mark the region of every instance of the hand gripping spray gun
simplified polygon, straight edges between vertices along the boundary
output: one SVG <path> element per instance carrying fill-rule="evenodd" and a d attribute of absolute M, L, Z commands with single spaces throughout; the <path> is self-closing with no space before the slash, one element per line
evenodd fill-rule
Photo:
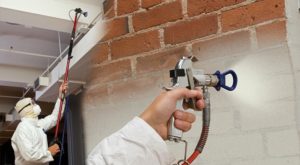
<path fill-rule="evenodd" d="M 170 75 L 173 84 L 171 88 L 166 88 L 166 90 L 170 90 L 178 88 L 183 88 L 194 89 L 201 86 L 203 94 L 203 98 L 205 102 L 205 107 L 203 110 L 203 121 L 202 132 L 198 143 L 195 149 L 193 154 L 186 160 L 187 145 L 187 141 L 181 139 L 183 134 L 181 130 L 175 128 L 174 124 L 175 120 L 172 116 L 168 124 L 168 140 L 178 142 L 185 142 L 185 155 L 183 160 L 178 161 L 178 165 L 182 162 L 182 165 L 187 165 L 191 164 L 196 157 L 202 152 L 204 147 L 207 140 L 209 130 L 210 118 L 210 96 L 208 91 L 208 87 L 214 87 L 218 91 L 223 88 L 229 91 L 233 91 L 236 88 L 238 79 L 236 73 L 231 70 L 221 73 L 217 71 L 213 74 L 204 74 L 202 70 L 196 69 L 192 67 L 192 63 L 198 60 L 193 57 L 182 57 L 176 65 L 175 69 L 170 71 Z M 197 111 L 199 111 L 196 106 L 196 99 L 183 99 L 178 101 L 177 100 L 176 109 L 184 110 L 183 105 L 187 105 L 187 107 Z M 226 86 L 226 76 L 231 74 L 233 82 L 231 86 Z"/>

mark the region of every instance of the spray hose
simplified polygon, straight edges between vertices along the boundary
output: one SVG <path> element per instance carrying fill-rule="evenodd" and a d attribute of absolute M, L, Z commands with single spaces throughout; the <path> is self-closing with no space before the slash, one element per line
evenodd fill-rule
<path fill-rule="evenodd" d="M 203 95 L 205 103 L 205 108 L 203 109 L 202 116 L 203 123 L 201 135 L 197 145 L 194 151 L 190 157 L 186 160 L 184 162 L 182 165 L 189 165 L 197 158 L 199 154 L 201 154 L 207 141 L 209 132 L 210 118 L 210 101 L 209 97 L 208 88 L 207 87 L 203 87 Z"/>

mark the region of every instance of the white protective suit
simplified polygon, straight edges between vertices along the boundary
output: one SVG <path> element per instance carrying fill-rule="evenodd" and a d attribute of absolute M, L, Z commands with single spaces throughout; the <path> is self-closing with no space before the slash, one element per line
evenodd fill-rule
<path fill-rule="evenodd" d="M 37 117 L 33 117 L 27 114 L 32 114 L 31 112 L 33 108 L 29 106 L 28 109 L 23 110 L 27 112 L 20 112 L 21 119 L 21 122 L 20 122 L 11 139 L 11 143 L 15 154 L 15 165 L 47 165 L 47 163 L 54 160 L 51 154 L 48 150 L 48 144 L 47 137 L 45 132 L 52 128 L 56 125 L 57 118 L 59 111 L 60 99 L 57 99 L 54 109 L 52 113 L 46 117 L 42 119 L 37 118 L 38 114 L 34 115 Z M 63 114 L 64 109 L 63 107 L 62 114 Z"/>
<path fill-rule="evenodd" d="M 156 131 L 142 119 L 138 117 L 136 117 L 121 129 L 115 133 L 101 141 L 90 153 L 85 164 L 90 165 L 170 165 L 174 162 L 174 158 L 169 152 L 166 144 L 164 141 Z"/>

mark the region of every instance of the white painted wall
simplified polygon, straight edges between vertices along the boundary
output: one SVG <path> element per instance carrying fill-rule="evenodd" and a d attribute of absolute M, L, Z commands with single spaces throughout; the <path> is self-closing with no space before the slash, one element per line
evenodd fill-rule
<path fill-rule="evenodd" d="M 286 10 L 288 21 L 287 20 L 288 36 L 289 47 L 290 53 L 290 57 L 293 63 L 292 67 L 295 75 L 295 79 L 294 77 L 296 83 L 295 87 L 296 95 L 296 105 L 297 109 L 296 114 L 299 133 L 300 135 L 300 36 L 300 29 L 299 31 L 300 23 L 300 13 L 298 9 L 299 7 L 296 1 L 286 1 L 286 6 L 287 10 Z"/>
<path fill-rule="evenodd" d="M 217 69 L 224 70 L 232 68 L 236 71 L 239 77 L 239 82 L 237 90 L 233 92 L 224 91 L 218 92 L 211 88 L 212 119 L 211 122 L 211 130 L 207 145 L 202 156 L 199 157 L 194 164 L 217 165 L 236 165 L 241 164 L 246 165 L 250 164 L 269 165 L 280 164 L 299 165 L 300 160 L 299 137 L 297 133 L 296 116 L 295 82 L 289 48 L 286 43 L 273 47 L 258 51 L 245 52 L 241 54 L 234 54 L 230 56 L 222 57 L 213 57 L 207 52 L 211 58 L 207 60 L 199 59 L 199 62 L 195 65 L 209 72 Z M 95 96 L 85 96 L 88 101 L 86 102 L 83 113 L 84 117 L 86 150 L 87 154 L 102 139 L 119 129 L 127 122 L 135 116 L 140 114 L 153 99 L 161 90 L 162 84 L 167 84 L 165 76 L 167 71 L 162 71 L 157 73 L 152 77 L 139 78 L 135 80 L 130 80 L 111 84 L 107 86 L 89 89 L 95 91 Z M 197 112 L 197 121 L 194 125 L 192 130 L 183 136 L 189 141 L 189 154 L 192 152 L 198 140 L 201 128 L 201 112 Z M 171 152 L 179 159 L 183 157 L 183 144 L 168 143 Z M 227 49 L 217 48 L 225 54 Z M 98 98 L 96 93 L 104 94 Z"/>

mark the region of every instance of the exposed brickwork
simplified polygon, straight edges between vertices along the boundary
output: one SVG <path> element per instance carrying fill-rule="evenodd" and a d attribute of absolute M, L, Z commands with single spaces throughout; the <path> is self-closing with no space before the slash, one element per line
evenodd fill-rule
<path fill-rule="evenodd" d="M 199 38 L 213 34 L 217 32 L 218 28 L 217 15 L 209 15 L 211 16 L 206 16 L 191 20 L 179 22 L 171 26 L 165 28 L 165 43 L 170 44 L 174 44 L 192 40 L 198 38 Z"/>
<path fill-rule="evenodd" d="M 115 16 L 114 4 L 114 0 L 106 0 L 105 2 L 104 0 L 103 6 L 104 14 L 106 19 L 107 19 L 111 18 Z"/>
<path fill-rule="evenodd" d="M 177 0 L 177 1 L 161 6 L 151 9 L 149 11 L 138 13 L 133 16 L 133 26 L 136 31 L 154 26 L 155 26 L 169 22 L 171 22 L 179 19 L 183 17 L 182 12 L 181 1 Z"/>
<path fill-rule="evenodd" d="M 121 15 L 130 13 L 135 11 L 139 9 L 139 0 L 118 0 L 117 5 L 117 15 Z"/>
<path fill-rule="evenodd" d="M 104 41 L 129 33 L 128 22 L 128 18 L 126 17 L 120 17 L 122 18 L 117 18 L 106 22 L 105 29 L 105 34 L 102 40 L 103 41 Z"/>
<path fill-rule="evenodd" d="M 144 33 L 135 35 L 135 36 L 125 38 L 118 40 L 112 42 L 111 46 L 112 58 L 115 59 L 116 59 L 132 55 L 149 51 L 160 48 L 160 44 L 159 35 L 158 31 L 152 31 Z"/>
<path fill-rule="evenodd" d="M 112 81 L 126 78 L 131 77 L 131 73 L 132 73 L 131 69 L 131 65 L 130 60 L 123 60 L 121 61 L 110 63 L 106 65 L 101 66 L 94 69 L 91 75 L 91 81 L 93 85 L 97 84 L 106 83 Z"/>
<path fill-rule="evenodd" d="M 207 13 L 218 10 L 224 7 L 234 5 L 246 1 L 244 0 L 188 0 L 188 14 L 189 16 L 193 16 L 198 15 L 203 13 Z"/>
<path fill-rule="evenodd" d="M 106 43 L 100 43 L 102 44 L 98 44 L 88 53 L 91 54 L 92 54 L 92 64 L 101 64 L 103 62 L 108 60 L 109 50 L 109 45 Z"/>
<path fill-rule="evenodd" d="M 142 7 L 144 8 L 148 8 L 156 5 L 162 2 L 162 0 L 142 0 Z"/>
<path fill-rule="evenodd" d="M 259 23 L 273 19 L 278 18 L 283 18 L 284 16 L 284 8 L 285 4 L 284 0 L 262 0 L 242 7 L 231 10 L 226 11 L 222 13 L 222 29 L 224 32 L 241 28 Z"/>
<path fill-rule="evenodd" d="M 167 69 L 174 68 L 175 65 L 179 59 L 183 56 L 188 56 L 188 54 L 184 46 L 180 48 L 177 48 L 168 50 L 164 52 L 158 53 L 151 55 L 143 57 L 138 57 L 137 60 L 137 73 L 147 73 L 155 71 L 158 71 L 163 69 Z"/>
<path fill-rule="evenodd" d="M 262 26 L 256 28 L 256 32 L 257 36 L 258 46 L 262 48 L 282 43 L 282 42 L 286 42 L 286 22 L 284 21 L 279 21 L 281 22 L 277 22 L 269 24 Z"/>

